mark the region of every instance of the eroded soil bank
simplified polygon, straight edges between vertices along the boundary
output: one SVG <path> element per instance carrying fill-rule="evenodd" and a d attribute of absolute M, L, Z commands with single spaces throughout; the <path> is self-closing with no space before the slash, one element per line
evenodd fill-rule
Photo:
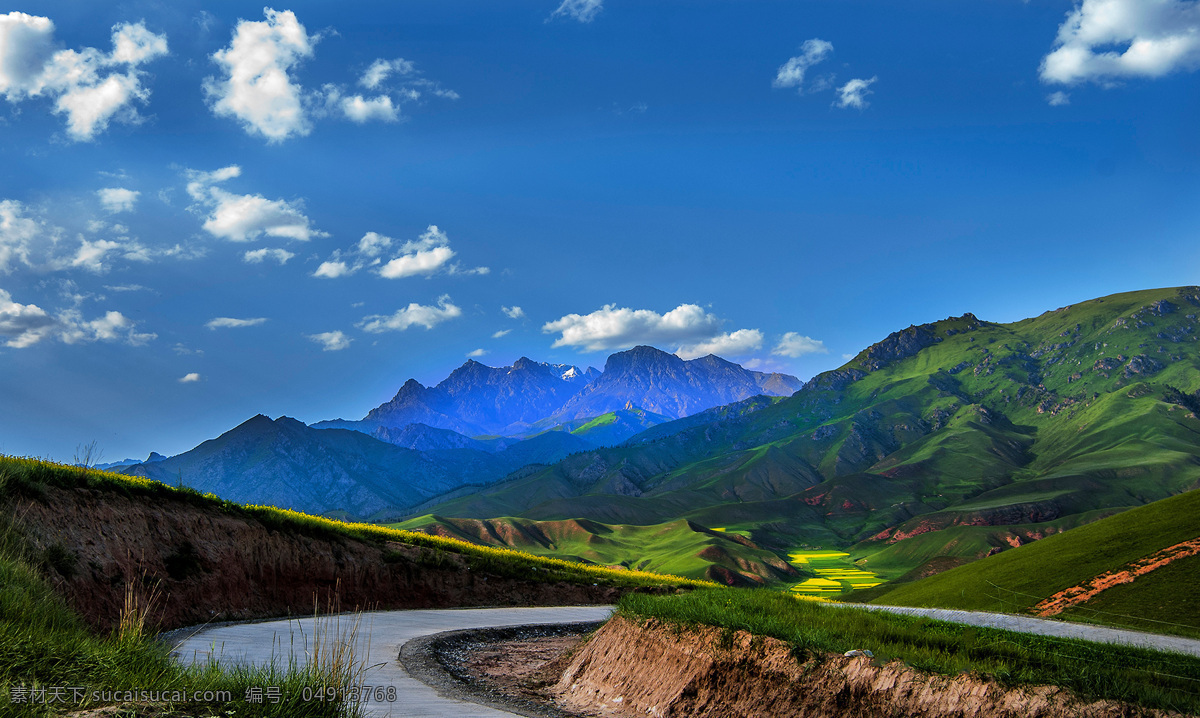
<path fill-rule="evenodd" d="M 889 718 L 896 716 L 928 718 L 1118 718 L 1178 715 L 1137 708 L 1110 701 L 1081 701 L 1063 688 L 1044 686 L 1011 689 L 968 675 L 950 677 L 925 674 L 895 662 L 880 666 L 865 657 L 829 656 L 799 664 L 783 641 L 705 627 L 684 630 L 652 620 L 640 624 L 619 616 L 610 621 L 582 646 L 551 691 L 560 707 L 586 714 L 704 718 L 722 717 Z"/>
<path fill-rule="evenodd" d="M 133 593 L 142 606 L 150 605 L 149 617 L 154 628 L 163 630 L 205 622 L 291 615 L 313 615 L 315 600 L 324 611 L 334 604 L 342 610 L 484 606 L 602 604 L 616 601 L 623 589 L 534 580 L 495 574 L 457 554 L 393 543 L 378 545 L 335 535 L 283 533 L 252 519 L 243 519 L 180 500 L 123 495 L 112 491 L 47 488 L 39 499 L 22 498 L 1 509 L 12 514 L 36 549 L 57 557 L 49 571 L 58 591 L 94 626 L 109 628 L 119 619 L 128 591 Z"/>

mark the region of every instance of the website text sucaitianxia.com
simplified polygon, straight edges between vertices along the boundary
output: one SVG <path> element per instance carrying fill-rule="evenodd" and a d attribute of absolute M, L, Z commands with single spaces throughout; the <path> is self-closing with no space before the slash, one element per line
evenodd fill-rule
<path fill-rule="evenodd" d="M 159 690 L 145 689 L 101 690 L 72 686 L 31 686 L 19 685 L 10 689 L 10 702 L 28 704 L 72 704 L 89 703 L 102 704 L 132 702 L 153 703 L 228 703 L 234 700 L 233 692 L 225 690 Z M 300 693 L 300 699 L 305 702 L 356 702 L 372 700 L 379 702 L 393 702 L 397 700 L 396 686 L 363 686 L 317 688 L 305 687 Z M 279 686 L 252 686 L 247 688 L 241 698 L 245 703 L 281 703 L 287 698 Z"/>

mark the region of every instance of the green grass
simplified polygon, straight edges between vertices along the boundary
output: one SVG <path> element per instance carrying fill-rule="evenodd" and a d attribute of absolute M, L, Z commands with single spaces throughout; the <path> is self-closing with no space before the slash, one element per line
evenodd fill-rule
<path fill-rule="evenodd" d="M 771 552 L 746 546 L 722 531 L 709 530 L 685 520 L 649 525 L 609 524 L 593 521 L 537 521 L 508 517 L 484 520 L 447 518 L 427 514 L 393 526 L 418 531 L 438 530 L 464 540 L 488 545 L 513 547 L 529 554 L 572 559 L 605 566 L 616 566 L 701 580 L 705 580 L 714 565 L 762 576 L 769 580 L 784 574 L 767 568 L 768 560 L 782 570 L 784 564 Z"/>
<path fill-rule="evenodd" d="M 1197 538 L 1200 533 L 1200 490 L 1194 490 L 1105 518 L 1003 553 L 910 583 L 876 588 L 871 603 L 976 610 L 1023 611 L 1054 594 L 1172 545 Z M 1136 579 L 1130 584 L 1110 589 L 1065 617 L 1126 625 L 1130 622 L 1107 613 L 1133 615 L 1147 610 L 1147 618 L 1195 627 L 1188 635 L 1200 635 L 1200 621 L 1196 621 L 1198 562 L 1185 560 L 1174 570 L 1171 564 Z M 1151 622 L 1143 622 L 1138 628 L 1151 631 Z"/>
<path fill-rule="evenodd" d="M 305 692 L 323 691 L 352 678 L 349 673 L 324 672 L 317 667 L 183 666 L 169 657 L 168 648 L 153 638 L 136 612 L 128 610 L 122 624 L 108 633 L 97 634 L 53 592 L 17 528 L 5 520 L 0 534 L 0 716 L 52 716 L 66 710 L 123 703 L 111 694 L 128 691 L 180 692 L 187 700 L 163 708 L 184 711 L 190 716 L 237 716 L 247 718 L 330 718 L 358 715 L 350 704 L 304 701 Z M 251 703 L 245 700 L 249 687 L 279 687 L 280 702 Z M 45 689 L 51 697 L 61 687 L 63 702 L 12 701 Z M 191 701 L 197 693 L 211 692 L 211 700 Z"/>
<path fill-rule="evenodd" d="M 554 582 L 558 581 L 623 587 L 678 586 L 708 586 L 708 582 L 644 571 L 616 569 L 533 555 L 519 551 L 478 545 L 466 541 L 370 524 L 345 522 L 269 506 L 241 505 L 185 487 L 174 487 L 148 479 L 74 467 L 37 460 L 0 455 L 0 504 L 10 497 L 19 494 L 35 499 L 41 498 L 48 487 L 67 489 L 85 488 L 122 494 L 184 501 L 197 506 L 216 509 L 233 516 L 255 521 L 284 533 L 305 535 L 321 539 L 344 537 L 376 544 L 395 542 L 432 549 L 430 560 L 437 561 L 437 551 L 462 555 L 472 569 L 533 581 Z"/>
<path fill-rule="evenodd" d="M 779 592 L 759 590 L 701 591 L 679 596 L 659 597 L 631 594 L 620 599 L 619 614 L 635 620 L 653 618 L 684 627 L 706 625 L 777 638 L 790 644 L 798 660 L 815 659 L 853 649 L 870 649 L 879 662 L 899 660 L 920 671 L 953 676 L 965 671 L 1009 686 L 1057 684 L 1088 700 L 1111 699 L 1145 707 L 1191 714 L 1200 711 L 1200 699 L 1195 688 L 1200 681 L 1200 658 L 1133 648 L 1046 637 L 849 608 L 834 607 L 792 598 Z"/>
<path fill-rule="evenodd" d="M 95 633 L 54 591 L 45 576 L 51 568 L 58 575 L 69 575 L 74 559 L 65 547 L 54 545 L 36 552 L 11 519 L 9 508 L 18 497 L 36 501 L 52 500 L 55 491 L 84 489 L 161 501 L 181 501 L 263 524 L 274 530 L 324 539 L 343 537 L 383 546 L 392 541 L 425 548 L 421 554 L 429 565 L 444 565 L 447 554 L 459 554 L 470 568 L 486 574 L 513 576 L 532 581 L 558 581 L 619 586 L 708 586 L 712 583 L 635 571 L 609 569 L 378 526 L 347 523 L 264 506 L 242 506 L 186 488 L 171 487 L 155 481 L 30 459 L 0 456 L 0 543 L 0 716 L 51 716 L 61 714 L 44 704 L 12 703 L 12 697 L 31 690 L 78 687 L 84 697 L 100 691 L 99 704 L 121 702 L 103 695 L 133 690 L 222 692 L 231 701 L 177 703 L 154 715 L 293 718 L 319 718 L 355 715 L 355 707 L 348 704 L 305 700 L 303 696 L 350 683 L 355 670 L 345 655 L 313 666 L 223 667 L 184 667 L 170 659 L 167 648 L 152 638 L 138 610 L 128 610 L 120 626 L 107 633 Z M 279 686 L 282 701 L 255 703 L 245 701 L 248 687 Z M 56 709 L 81 708 L 81 703 L 57 704 Z"/>
<path fill-rule="evenodd" d="M 1150 573 L 1137 578 L 1134 582 L 1111 587 L 1085 603 L 1063 612 L 1060 617 L 1075 621 L 1087 622 L 1200 639 L 1200 555 L 1177 560 Z"/>

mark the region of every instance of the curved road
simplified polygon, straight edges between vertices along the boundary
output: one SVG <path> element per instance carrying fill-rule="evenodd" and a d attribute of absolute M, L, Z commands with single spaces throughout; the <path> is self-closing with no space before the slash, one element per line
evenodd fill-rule
<path fill-rule="evenodd" d="M 357 659 L 369 668 L 363 673 L 363 684 L 371 686 L 396 687 L 396 701 L 375 701 L 374 696 L 363 704 L 364 714 L 371 717 L 420 718 L 508 718 L 514 714 L 440 696 L 430 687 L 409 676 L 397 661 L 401 645 L 413 638 L 452 630 L 519 625 L 595 621 L 605 620 L 614 609 L 610 606 L 587 606 L 583 607 L 554 607 L 385 611 L 362 613 L 354 645 Z M 310 617 L 228 625 L 202 629 L 177 644 L 174 654 L 186 663 L 214 660 L 228 663 L 270 664 L 273 659 L 285 668 L 291 655 L 301 662 L 305 660 L 307 646 L 312 646 L 316 619 Z M 341 621 L 339 633 L 348 636 L 356 617 L 345 614 L 321 619 L 328 626 Z"/>
<path fill-rule="evenodd" d="M 465 609 L 386 611 L 362 614 L 356 637 L 356 657 L 369 667 L 362 678 L 365 685 L 396 688 L 396 701 L 365 701 L 365 715 L 375 717 L 501 718 L 513 714 L 437 695 L 434 689 L 409 676 L 397 662 L 400 646 L 412 638 L 454 630 L 521 625 L 605 620 L 613 610 L 610 606 L 576 607 Z M 267 664 L 274 660 L 286 667 L 290 655 L 302 662 L 312 641 L 315 619 L 307 618 L 228 625 L 203 629 L 178 643 L 174 653 L 185 662 L 213 660 Z M 893 612 L 1028 633 L 1131 645 L 1200 656 L 1200 640 L 1173 637 L 1005 614 L 914 608 L 833 604 Z M 342 615 L 340 633 L 347 634 L 355 618 Z"/>

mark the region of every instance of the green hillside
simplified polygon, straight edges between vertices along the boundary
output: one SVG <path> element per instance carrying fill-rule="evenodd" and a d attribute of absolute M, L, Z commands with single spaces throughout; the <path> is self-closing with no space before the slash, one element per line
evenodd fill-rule
<path fill-rule="evenodd" d="M 614 525 L 658 525 L 682 519 L 741 532 L 782 558 L 797 549 L 838 548 L 885 579 L 935 573 L 1200 486 L 1200 355 L 1197 351 L 1200 287 L 1184 287 L 1125 293 L 1076 304 L 1011 324 L 988 323 L 969 314 L 894 332 L 838 369 L 817 376 L 791 397 L 765 401 L 752 399 L 651 428 L 615 447 L 580 453 L 554 465 L 424 509 L 444 517 L 481 518 L 508 516 L 540 521 L 583 519 Z"/>
<path fill-rule="evenodd" d="M 418 531 L 480 544 L 499 545 L 540 556 L 549 556 L 588 563 L 669 574 L 733 585 L 761 585 L 768 582 L 800 580 L 800 573 L 771 552 L 762 550 L 745 537 L 724 531 L 711 530 L 685 520 L 647 526 L 604 524 L 589 520 L 537 521 L 515 518 L 502 518 L 485 520 L 448 518 L 427 515 L 392 526 L 399 529 Z"/>
<path fill-rule="evenodd" d="M 856 598 L 878 604 L 980 610 L 1026 611 L 1059 592 L 1173 546 L 1200 538 L 1200 489 L 1157 501 L 1037 542 L 923 579 L 861 592 Z M 1135 578 L 1132 582 L 1107 588 L 1091 599 L 1058 615 L 1062 617 L 1200 637 L 1200 557 L 1192 556 L 1179 559 Z"/>

